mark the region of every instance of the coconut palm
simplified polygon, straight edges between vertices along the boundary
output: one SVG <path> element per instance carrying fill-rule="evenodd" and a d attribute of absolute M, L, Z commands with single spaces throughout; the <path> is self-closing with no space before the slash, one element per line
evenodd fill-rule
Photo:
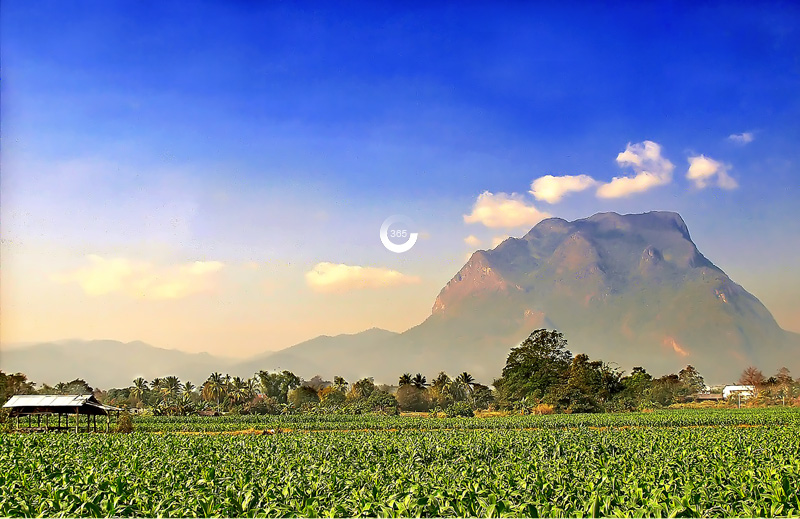
<path fill-rule="evenodd" d="M 403 375 L 399 377 L 399 386 L 402 387 L 406 385 L 410 385 L 412 382 L 412 377 L 410 373 L 404 373 Z"/>
<path fill-rule="evenodd" d="M 145 393 L 149 388 L 148 383 L 143 377 L 139 377 L 134 380 L 130 390 L 130 395 L 138 400 L 142 400 Z"/>
<path fill-rule="evenodd" d="M 412 378 L 411 382 L 414 386 L 421 390 L 426 388 L 428 384 L 427 383 L 426 377 L 418 373 Z"/>
<path fill-rule="evenodd" d="M 463 372 L 455 379 L 463 384 L 471 393 L 474 387 L 475 380 L 473 376 L 467 372 Z"/>
<path fill-rule="evenodd" d="M 181 392 L 182 386 L 181 382 L 177 376 L 169 376 L 164 379 L 162 383 L 163 387 L 166 391 L 169 396 L 177 396 Z"/>
<path fill-rule="evenodd" d="M 218 412 L 220 408 L 220 401 L 225 392 L 226 384 L 225 378 L 219 372 L 214 372 L 209 377 L 202 387 L 203 398 L 208 401 L 216 400 Z"/>
<path fill-rule="evenodd" d="M 187 382 L 183 384 L 183 391 L 182 395 L 185 396 L 191 397 L 192 396 L 196 387 L 192 382 L 188 381 Z"/>
<path fill-rule="evenodd" d="M 348 388 L 348 383 L 343 377 L 339 376 L 335 376 L 334 379 L 333 384 L 336 389 L 343 392 L 346 392 Z"/>

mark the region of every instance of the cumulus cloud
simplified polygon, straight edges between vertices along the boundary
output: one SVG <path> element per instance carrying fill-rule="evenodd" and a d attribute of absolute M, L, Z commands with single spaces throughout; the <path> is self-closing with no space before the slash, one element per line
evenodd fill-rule
<path fill-rule="evenodd" d="M 693 182 L 696 188 L 701 189 L 708 187 L 716 182 L 716 185 L 724 189 L 734 189 L 739 186 L 735 179 L 729 176 L 727 172 L 727 166 L 717 161 L 703 155 L 688 157 L 689 166 L 686 177 Z"/>
<path fill-rule="evenodd" d="M 596 185 L 598 182 L 588 175 L 568 175 L 560 176 L 546 175 L 532 181 L 530 193 L 538 200 L 543 200 L 551 204 L 557 203 L 568 193 L 582 191 Z"/>
<path fill-rule="evenodd" d="M 420 283 L 420 278 L 415 276 L 408 276 L 397 271 L 381 267 L 366 267 L 320 262 L 313 269 L 305 274 L 306 282 L 311 289 L 317 292 L 346 292 L 354 290 L 383 288 Z"/>
<path fill-rule="evenodd" d="M 654 187 L 664 185 L 671 182 L 674 165 L 667 159 L 661 156 L 661 146 L 653 141 L 645 141 L 641 143 L 628 144 L 625 151 L 618 154 L 616 160 L 620 167 L 630 167 L 633 171 L 633 176 L 615 177 L 608 183 L 600 185 L 597 191 L 597 196 L 601 198 L 618 198 L 646 191 Z"/>
<path fill-rule="evenodd" d="M 90 265 L 54 277 L 55 281 L 63 283 L 77 282 L 86 294 L 93 296 L 120 293 L 136 298 L 149 299 L 177 299 L 212 290 L 215 285 L 215 274 L 224 267 L 223 263 L 216 261 L 200 261 L 168 266 L 157 266 L 147 262 L 138 262 L 123 258 L 113 258 L 109 259 L 96 255 L 87 255 Z"/>
<path fill-rule="evenodd" d="M 464 238 L 464 241 L 468 246 L 473 247 L 477 247 L 481 244 L 481 240 L 475 236 L 473 235 L 469 235 L 468 237 Z"/>
<path fill-rule="evenodd" d="M 486 191 L 479 195 L 473 206 L 471 214 L 463 216 L 465 223 L 480 223 L 489 228 L 502 228 L 531 227 L 542 220 L 551 216 L 550 214 L 540 211 L 532 205 L 528 204 L 521 195 L 516 194 L 496 193 L 496 194 Z"/>
<path fill-rule="evenodd" d="M 740 134 L 733 134 L 729 135 L 728 139 L 738 144 L 744 145 L 749 143 L 754 140 L 754 134 L 751 132 L 744 132 Z"/>

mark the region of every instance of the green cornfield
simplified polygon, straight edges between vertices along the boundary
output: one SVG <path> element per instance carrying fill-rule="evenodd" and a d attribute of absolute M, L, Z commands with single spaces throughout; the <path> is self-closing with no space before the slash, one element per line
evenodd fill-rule
<path fill-rule="evenodd" d="M 797 410 L 747 410 L 708 413 L 688 411 L 623 415 L 567 415 L 461 419 L 386 417 L 260 417 L 256 418 L 138 419 L 134 434 L 0 434 L 0 516 L 396 516 L 655 517 L 800 517 L 800 429 Z M 235 430 L 267 425 L 290 431 L 270 435 L 181 433 L 191 423 L 195 430 Z M 155 432 L 154 424 L 161 423 L 167 432 Z"/>

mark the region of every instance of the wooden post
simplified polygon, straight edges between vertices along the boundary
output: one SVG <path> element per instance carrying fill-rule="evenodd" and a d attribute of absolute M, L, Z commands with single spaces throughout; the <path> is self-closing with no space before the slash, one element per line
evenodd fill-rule
<path fill-rule="evenodd" d="M 106 428 L 106 432 L 109 433 L 110 431 L 110 414 L 107 410 L 106 412 L 107 419 Z"/>
<path fill-rule="evenodd" d="M 75 419 L 76 419 L 75 430 L 76 434 L 79 433 L 79 409 L 77 406 L 75 412 L 76 410 Z"/>

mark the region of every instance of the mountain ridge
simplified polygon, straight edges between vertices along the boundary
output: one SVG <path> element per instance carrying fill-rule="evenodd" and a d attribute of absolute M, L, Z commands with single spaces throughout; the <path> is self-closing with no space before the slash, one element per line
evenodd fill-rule
<path fill-rule="evenodd" d="M 428 319 L 400 334 L 374 328 L 358 333 L 316 337 L 276 352 L 268 352 L 228 365 L 232 374 L 247 376 L 260 369 L 289 369 L 304 377 L 341 375 L 350 380 L 368 376 L 390 383 L 402 372 L 468 372 L 487 383 L 499 375 L 509 351 L 536 328 L 555 328 L 565 334 L 572 352 L 623 364 L 624 370 L 640 364 L 656 375 L 675 372 L 692 363 L 712 382 L 732 382 L 746 365 L 754 364 L 768 372 L 785 364 L 800 363 L 800 335 L 782 330 L 766 307 L 701 253 L 692 240 L 688 226 L 679 214 L 663 210 L 638 214 L 600 213 L 570 222 L 560 218 L 546 218 L 520 238 L 508 238 L 492 249 L 475 251 L 436 296 Z M 800 371 L 800 364 L 789 368 Z"/>

